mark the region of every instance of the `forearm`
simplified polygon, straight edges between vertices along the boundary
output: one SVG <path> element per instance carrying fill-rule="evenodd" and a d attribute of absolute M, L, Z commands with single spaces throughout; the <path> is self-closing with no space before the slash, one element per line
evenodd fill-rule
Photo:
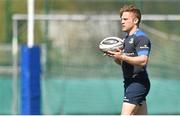
<path fill-rule="evenodd" d="M 143 66 L 144 66 L 148 63 L 147 62 L 148 57 L 146 56 L 140 56 L 132 57 L 125 55 L 121 55 L 120 58 L 121 60 L 126 62 L 132 65 Z"/>
<path fill-rule="evenodd" d="M 132 65 L 143 66 L 145 66 L 147 64 L 148 60 L 148 56 L 144 56 L 146 55 L 131 57 L 133 56 L 127 56 L 127 55 L 122 53 L 121 51 L 116 51 L 118 52 L 114 51 L 116 52 L 110 51 L 108 51 L 106 52 L 108 56 L 115 58 L 115 60 L 124 61 Z"/>

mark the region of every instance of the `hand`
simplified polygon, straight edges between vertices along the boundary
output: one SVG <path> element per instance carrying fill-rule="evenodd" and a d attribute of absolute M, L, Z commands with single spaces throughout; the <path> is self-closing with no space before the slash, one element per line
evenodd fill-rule
<path fill-rule="evenodd" d="M 121 58 L 122 54 L 123 56 L 122 51 L 121 49 L 117 49 L 114 51 L 108 51 L 107 50 L 106 55 L 112 57 L 116 59 L 121 60 Z"/>

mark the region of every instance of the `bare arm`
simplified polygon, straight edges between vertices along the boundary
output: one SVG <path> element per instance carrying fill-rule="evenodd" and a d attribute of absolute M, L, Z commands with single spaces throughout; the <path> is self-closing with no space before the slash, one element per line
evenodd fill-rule
<path fill-rule="evenodd" d="M 116 62 L 117 61 L 124 61 L 132 65 L 143 66 L 145 66 L 147 64 L 148 60 L 148 56 L 143 55 L 141 56 L 131 57 L 126 55 L 121 52 L 121 50 L 116 50 L 118 51 L 112 51 L 114 52 L 110 51 L 109 52 L 108 50 L 107 55 L 114 58 Z"/>
<path fill-rule="evenodd" d="M 131 56 L 122 55 L 118 58 L 120 59 L 121 59 L 121 60 L 133 65 L 142 66 L 142 67 L 146 65 L 148 61 L 148 56 L 142 55 L 144 56 L 129 57 Z"/>

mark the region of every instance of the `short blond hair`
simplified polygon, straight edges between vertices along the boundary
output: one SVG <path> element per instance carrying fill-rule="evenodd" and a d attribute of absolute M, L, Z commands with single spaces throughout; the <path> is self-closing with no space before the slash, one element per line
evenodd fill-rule
<path fill-rule="evenodd" d="M 138 20 L 138 26 L 141 20 L 141 14 L 140 10 L 135 7 L 135 6 L 131 4 L 132 5 L 124 5 L 120 10 L 120 18 L 122 16 L 123 12 L 131 12 L 135 14 L 135 16 Z"/>

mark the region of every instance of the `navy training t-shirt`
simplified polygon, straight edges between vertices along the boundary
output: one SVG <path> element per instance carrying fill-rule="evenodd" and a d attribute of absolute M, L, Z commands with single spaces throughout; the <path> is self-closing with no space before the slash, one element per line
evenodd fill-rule
<path fill-rule="evenodd" d="M 124 53 L 128 56 L 132 56 L 130 57 L 145 55 L 145 56 L 149 56 L 151 48 L 151 43 L 148 37 L 147 36 L 142 30 L 139 29 L 138 28 L 134 34 L 129 36 L 125 36 L 124 41 Z M 123 74 L 125 79 L 128 78 L 139 76 L 138 77 L 148 78 L 147 72 L 146 70 L 146 66 L 143 67 L 132 65 L 124 61 L 122 62 L 122 66 Z"/>

